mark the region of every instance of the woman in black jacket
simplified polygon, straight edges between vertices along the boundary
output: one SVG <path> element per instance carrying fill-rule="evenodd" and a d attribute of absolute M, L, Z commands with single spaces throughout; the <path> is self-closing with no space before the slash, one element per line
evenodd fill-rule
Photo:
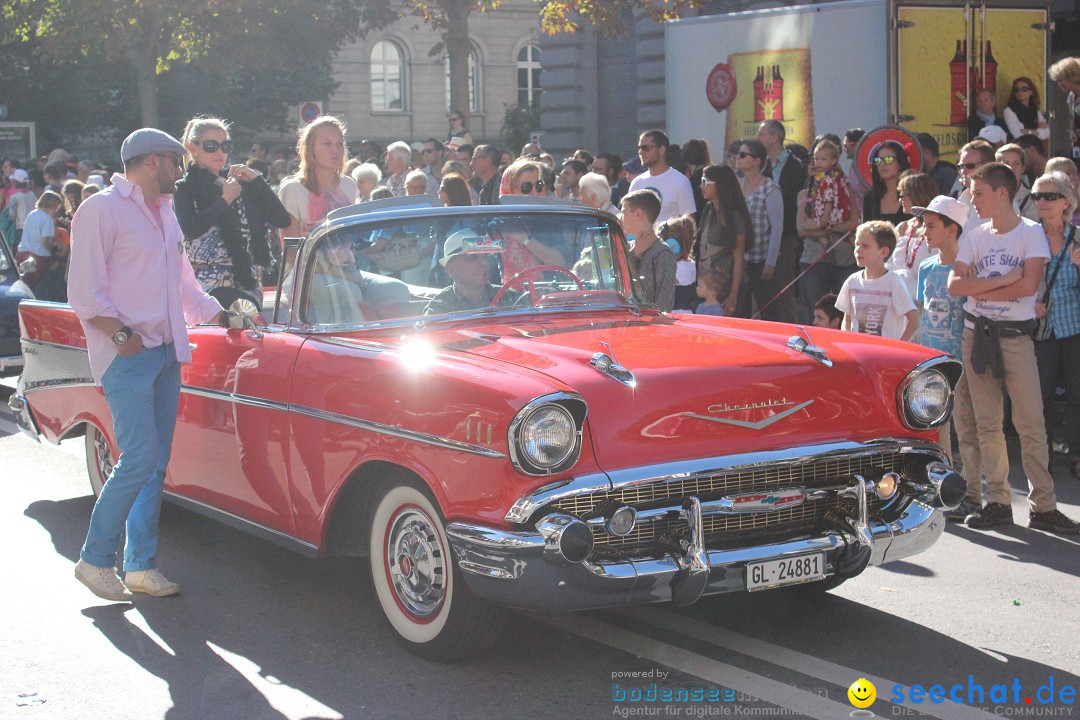
<path fill-rule="evenodd" d="M 262 300 L 261 270 L 272 263 L 268 227 L 285 228 L 292 222 L 288 213 L 261 175 L 245 165 L 228 165 L 228 153 L 231 148 L 227 124 L 220 119 L 196 117 L 187 123 L 182 139 L 189 152 L 189 163 L 184 177 L 178 182 L 175 197 L 175 212 L 185 237 L 185 248 L 200 285 L 226 307 L 239 298 L 251 299 L 261 310 Z"/>

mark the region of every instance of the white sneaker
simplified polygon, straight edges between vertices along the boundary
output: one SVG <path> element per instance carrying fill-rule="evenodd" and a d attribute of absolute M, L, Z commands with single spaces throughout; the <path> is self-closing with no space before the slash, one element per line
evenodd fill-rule
<path fill-rule="evenodd" d="M 75 577 L 96 595 L 104 599 L 115 601 L 132 601 L 133 595 L 120 579 L 115 568 L 103 568 L 88 563 L 80 558 L 74 569 Z"/>
<path fill-rule="evenodd" d="M 141 592 L 157 597 L 167 596 L 179 593 L 181 587 L 177 583 L 170 581 L 156 568 L 143 571 L 128 571 L 125 575 L 125 584 L 130 591 Z"/>

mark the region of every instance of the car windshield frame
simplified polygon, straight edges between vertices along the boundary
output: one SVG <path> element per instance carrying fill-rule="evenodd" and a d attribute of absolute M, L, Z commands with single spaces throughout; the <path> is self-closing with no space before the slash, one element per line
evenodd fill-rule
<path fill-rule="evenodd" d="M 478 206 L 454 208 L 427 208 L 359 213 L 327 222 L 297 247 L 294 266 L 304 268 L 299 284 L 293 268 L 283 260 L 272 323 L 306 332 L 337 332 L 389 326 L 414 325 L 506 314 L 533 314 L 543 312 L 627 308 L 637 312 L 649 305 L 631 269 L 629 250 L 621 225 L 613 215 L 583 207 Z M 571 269 L 545 271 L 540 278 L 524 277 L 525 288 L 513 288 L 496 307 L 488 303 L 467 309 L 426 312 L 430 303 L 453 284 L 439 259 L 449 237 L 463 229 L 484 236 L 479 243 L 466 240 L 464 245 L 499 259 L 490 279 L 496 286 L 503 277 L 502 255 L 488 246 L 489 239 L 496 236 L 509 244 L 520 240 L 501 229 L 514 225 L 528 228 L 531 242 L 540 242 L 532 234 L 550 239 L 552 232 L 566 241 L 563 257 L 575 252 L 574 265 L 585 243 L 591 244 L 590 258 L 600 258 L 601 274 L 577 283 Z M 283 295 L 282 286 L 286 294 L 300 293 L 295 309 Z M 386 313 L 385 306 L 403 310 Z M 394 252 L 381 252 L 392 244 Z M 438 275 L 444 284 L 432 282 Z M 537 297 L 530 295 L 535 286 Z"/>

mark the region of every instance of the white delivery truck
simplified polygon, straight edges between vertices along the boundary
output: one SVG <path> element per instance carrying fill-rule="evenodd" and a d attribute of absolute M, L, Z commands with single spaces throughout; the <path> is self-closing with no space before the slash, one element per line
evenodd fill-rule
<path fill-rule="evenodd" d="M 728 143 L 754 136 L 762 119 L 782 120 L 789 140 L 808 146 L 817 133 L 832 132 L 842 136 L 847 129 L 898 125 L 913 133 L 928 132 L 938 140 L 942 156 L 955 161 L 955 152 L 968 140 L 967 117 L 974 111 L 973 96 L 983 86 L 996 90 L 998 114 L 1005 105 L 1015 77 L 1030 77 L 1044 100 L 1050 23 L 1046 0 L 1014 0 L 982 4 L 947 2 L 909 4 L 895 0 L 845 0 L 838 2 L 740 12 L 671 21 L 665 25 L 666 102 L 668 134 L 674 139 L 705 138 L 717 158 Z"/>

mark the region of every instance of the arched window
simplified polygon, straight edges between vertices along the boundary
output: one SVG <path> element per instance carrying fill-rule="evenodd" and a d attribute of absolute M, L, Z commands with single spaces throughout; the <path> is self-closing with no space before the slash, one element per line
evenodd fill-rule
<path fill-rule="evenodd" d="M 540 61 L 541 51 L 538 46 L 529 44 L 519 51 L 516 64 L 517 70 L 518 106 L 529 107 L 538 102 L 542 91 L 540 78 L 542 70 Z"/>
<path fill-rule="evenodd" d="M 479 112 L 480 85 L 479 82 L 479 63 L 478 54 L 475 48 L 470 48 L 468 63 L 469 112 Z M 446 109 L 448 113 L 452 109 L 450 105 L 450 69 L 449 58 L 446 59 L 445 66 L 446 102 Z"/>
<path fill-rule="evenodd" d="M 371 97 L 372 109 L 378 111 L 404 111 L 404 77 L 405 73 L 404 54 L 400 46 L 391 40 L 383 40 L 376 43 L 372 49 L 370 62 L 371 80 Z"/>

